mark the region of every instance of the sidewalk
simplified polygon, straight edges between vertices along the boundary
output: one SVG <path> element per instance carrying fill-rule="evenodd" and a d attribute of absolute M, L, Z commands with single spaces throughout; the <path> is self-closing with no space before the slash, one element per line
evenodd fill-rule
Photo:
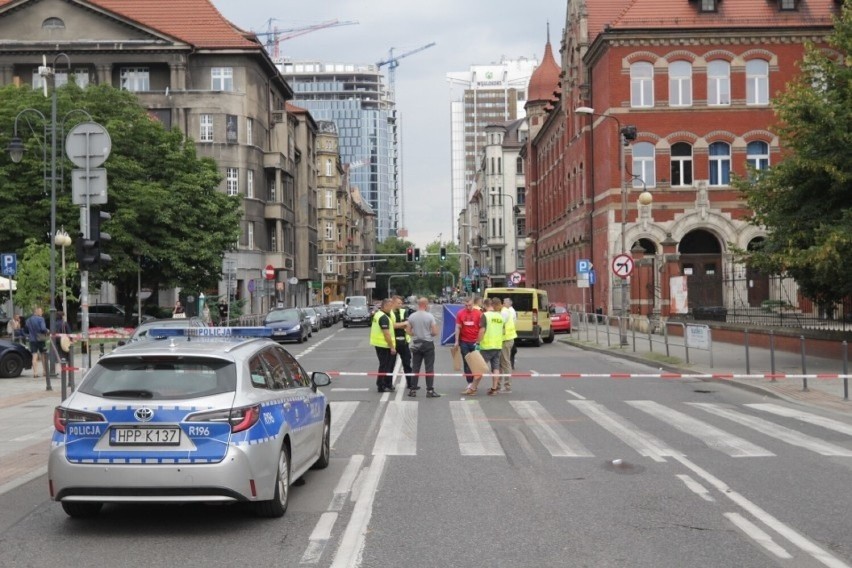
<path fill-rule="evenodd" d="M 852 415 L 852 400 L 844 400 L 844 380 L 836 376 L 843 373 L 843 360 L 806 355 L 804 374 L 801 354 L 774 350 L 774 381 L 772 375 L 771 351 L 765 348 L 749 347 L 747 362 L 745 346 L 718 342 L 713 343 L 711 351 L 689 347 L 689 363 L 687 363 L 683 337 L 668 336 L 668 356 L 663 336 L 653 335 L 650 345 L 647 334 L 627 333 L 627 345 L 621 347 L 617 329 L 608 330 L 603 326 L 599 326 L 596 337 L 594 326 L 574 330 L 571 335 L 558 335 L 556 340 L 585 350 L 594 351 L 654 366 L 667 373 L 718 375 L 745 375 L 749 376 L 707 378 L 703 380 L 726 382 L 746 389 L 793 402 L 802 403 Z M 807 379 L 807 391 L 802 377 L 779 376 L 779 375 L 818 375 Z M 852 390 L 852 379 L 849 379 L 849 389 Z"/>

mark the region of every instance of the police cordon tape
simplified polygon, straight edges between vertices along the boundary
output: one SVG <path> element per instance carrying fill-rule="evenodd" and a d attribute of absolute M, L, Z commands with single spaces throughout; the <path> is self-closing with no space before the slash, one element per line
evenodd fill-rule
<path fill-rule="evenodd" d="M 625 379 L 638 378 L 656 378 L 672 380 L 683 379 L 720 379 L 724 380 L 743 379 L 763 379 L 767 380 L 790 379 L 816 379 L 821 380 L 844 379 L 852 378 L 851 374 L 832 374 L 828 373 L 814 374 L 797 374 L 779 373 L 749 374 L 714 373 L 536 373 L 525 372 L 508 374 L 494 373 L 488 373 L 484 375 L 514 378 L 557 378 L 572 379 L 595 378 Z M 324 371 L 331 377 L 344 377 L 348 376 L 365 377 L 377 377 L 379 372 Z M 463 373 L 409 373 L 413 376 L 424 377 L 430 376 L 439 377 L 485 376 L 483 375 L 467 375 Z M 404 375 L 408 373 L 398 373 Z"/>

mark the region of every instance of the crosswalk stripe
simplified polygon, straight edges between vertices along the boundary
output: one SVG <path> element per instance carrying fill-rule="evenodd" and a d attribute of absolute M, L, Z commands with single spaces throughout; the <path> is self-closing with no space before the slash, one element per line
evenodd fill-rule
<path fill-rule="evenodd" d="M 332 401 L 330 405 L 332 413 L 331 429 L 330 434 L 330 444 L 333 448 L 337 439 L 344 430 L 348 422 L 353 415 L 360 401 Z"/>
<path fill-rule="evenodd" d="M 387 402 L 387 410 L 375 442 L 372 455 L 416 455 L 418 403 L 414 401 L 394 401 Z"/>
<path fill-rule="evenodd" d="M 461 454 L 465 456 L 504 456 L 504 452 L 480 405 L 479 401 L 450 401 L 450 409 Z"/>
<path fill-rule="evenodd" d="M 775 454 L 742 438 L 735 436 L 707 423 L 655 402 L 646 400 L 638 401 L 625 401 L 630 405 L 651 415 L 681 431 L 699 439 L 709 447 L 723 452 L 733 457 L 759 457 L 774 456 Z"/>
<path fill-rule="evenodd" d="M 574 436 L 553 418 L 539 402 L 533 401 L 510 401 L 510 406 L 523 418 L 525 423 L 553 457 L 593 457 L 592 453 Z"/>
<path fill-rule="evenodd" d="M 568 402 L 573 405 L 591 419 L 633 448 L 641 455 L 648 457 L 658 462 L 665 462 L 664 456 L 672 456 L 676 454 L 674 450 L 666 446 L 665 443 L 648 433 L 641 430 L 629 421 L 612 412 L 602 405 L 592 401 L 569 400 Z"/>
<path fill-rule="evenodd" d="M 852 451 L 825 441 L 796 431 L 760 418 L 747 415 L 713 403 L 686 403 L 692 406 L 699 408 L 707 412 L 730 420 L 753 429 L 766 435 L 796 446 L 827 456 L 852 456 Z"/>
<path fill-rule="evenodd" d="M 852 436 L 852 425 L 832 419 L 793 409 L 786 408 L 781 406 L 769 403 L 756 403 L 754 404 L 746 404 L 745 406 L 756 409 L 775 414 L 780 416 L 794 418 L 801 421 L 815 425 L 841 433 Z"/>

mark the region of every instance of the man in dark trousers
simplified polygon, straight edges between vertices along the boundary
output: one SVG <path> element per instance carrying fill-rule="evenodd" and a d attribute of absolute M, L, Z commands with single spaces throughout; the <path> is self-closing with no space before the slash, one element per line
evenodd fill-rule
<path fill-rule="evenodd" d="M 394 301 L 389 298 L 382 301 L 381 309 L 373 315 L 370 336 L 370 342 L 375 348 L 379 363 L 376 385 L 379 393 L 396 390 L 393 386 L 393 373 L 396 357 L 392 312 Z"/>
<path fill-rule="evenodd" d="M 409 316 L 408 320 L 411 330 L 412 340 L 411 347 L 413 376 L 410 383 L 408 396 L 415 397 L 418 385 L 421 363 L 425 363 L 426 382 L 427 390 L 426 397 L 431 398 L 437 398 L 442 396 L 434 390 L 434 372 L 435 350 L 434 340 L 439 334 L 437 323 L 434 315 L 429 312 L 429 306 L 427 298 L 421 297 L 418 301 L 418 310 Z"/>
<path fill-rule="evenodd" d="M 393 296 L 394 304 L 394 308 L 393 312 L 395 343 L 396 350 L 401 360 L 403 370 L 405 374 L 407 388 L 412 389 L 412 372 L 409 328 L 408 318 L 409 314 L 409 310 L 404 306 L 402 297 L 398 295 Z"/>

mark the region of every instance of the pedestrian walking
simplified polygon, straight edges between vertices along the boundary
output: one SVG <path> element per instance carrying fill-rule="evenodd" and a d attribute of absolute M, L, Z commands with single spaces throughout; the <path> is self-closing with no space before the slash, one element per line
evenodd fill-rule
<path fill-rule="evenodd" d="M 515 333 L 517 328 L 517 313 L 513 306 L 513 302 L 510 297 L 503 300 L 503 306 L 508 309 L 509 314 L 510 314 L 514 324 L 515 328 Z M 511 349 L 510 360 L 511 367 L 514 371 L 515 367 L 516 356 L 518 349 L 516 343 L 515 344 L 514 340 Z"/>
<path fill-rule="evenodd" d="M 412 361 L 412 377 L 408 395 L 412 397 L 416 396 L 416 392 L 419 388 L 419 378 L 421 363 L 425 365 L 425 379 L 427 390 L 426 394 L 427 398 L 436 398 L 442 396 L 434 390 L 435 337 L 439 334 L 437 322 L 434 316 L 429 310 L 429 302 L 424 296 L 418 299 L 418 310 L 408 317 L 412 340 L 410 346 Z"/>
<path fill-rule="evenodd" d="M 70 361 L 70 349 L 72 342 L 70 335 L 72 331 L 70 324 L 65 320 L 64 311 L 56 311 L 55 324 L 53 331 L 53 342 L 55 350 L 61 360 Z"/>
<path fill-rule="evenodd" d="M 402 367 L 405 374 L 407 388 L 411 389 L 412 357 L 410 349 L 410 341 L 411 337 L 408 332 L 409 328 L 408 318 L 409 314 L 408 309 L 404 306 L 402 296 L 396 295 L 392 297 L 394 301 L 393 318 L 393 322 L 396 350 L 401 360 Z"/>
<path fill-rule="evenodd" d="M 50 336 L 43 315 L 43 311 L 41 307 L 36 307 L 33 314 L 26 321 L 26 327 L 30 350 L 32 354 L 33 362 L 32 361 L 33 374 L 35 378 L 39 378 L 39 366 L 43 369 L 47 382 L 47 386 L 46 390 L 52 390 L 48 373 L 48 364 L 46 348 L 46 342 Z"/>
<path fill-rule="evenodd" d="M 485 326 L 485 321 L 484 314 L 478 310 L 474 308 L 473 300 L 469 298 L 465 300 L 464 308 L 456 314 L 455 337 L 454 346 L 459 348 L 461 352 L 465 377 L 469 388 L 473 382 L 473 376 L 465 357 L 469 353 L 475 350 L 479 339 L 480 332 Z"/>
<path fill-rule="evenodd" d="M 19 343 L 22 342 L 23 331 L 21 327 L 21 322 L 19 314 L 14 314 L 7 323 L 7 327 L 6 331 L 9 336 L 11 341 L 15 343 Z"/>
<path fill-rule="evenodd" d="M 498 383 L 498 388 L 500 388 L 502 393 L 511 393 L 511 375 L 514 369 L 514 356 L 513 349 L 516 353 L 515 342 L 517 335 L 514 310 L 511 306 L 512 300 L 505 297 L 500 308 L 500 312 L 504 322 L 504 332 L 502 348 L 500 358 L 500 367 L 501 379 Z"/>
<path fill-rule="evenodd" d="M 497 394 L 499 390 L 500 375 L 501 371 L 500 360 L 503 344 L 505 323 L 501 313 L 502 303 L 499 298 L 485 299 L 485 311 L 484 316 L 486 320 L 485 328 L 480 333 L 480 352 L 492 374 L 492 385 L 488 392 L 488 396 Z"/>
<path fill-rule="evenodd" d="M 374 346 L 378 359 L 379 364 L 376 384 L 378 393 L 395 390 L 392 383 L 392 376 L 396 359 L 395 340 L 392 319 L 392 309 L 395 302 L 389 298 L 382 301 L 380 310 L 373 314 L 370 337 L 370 344 Z"/>

